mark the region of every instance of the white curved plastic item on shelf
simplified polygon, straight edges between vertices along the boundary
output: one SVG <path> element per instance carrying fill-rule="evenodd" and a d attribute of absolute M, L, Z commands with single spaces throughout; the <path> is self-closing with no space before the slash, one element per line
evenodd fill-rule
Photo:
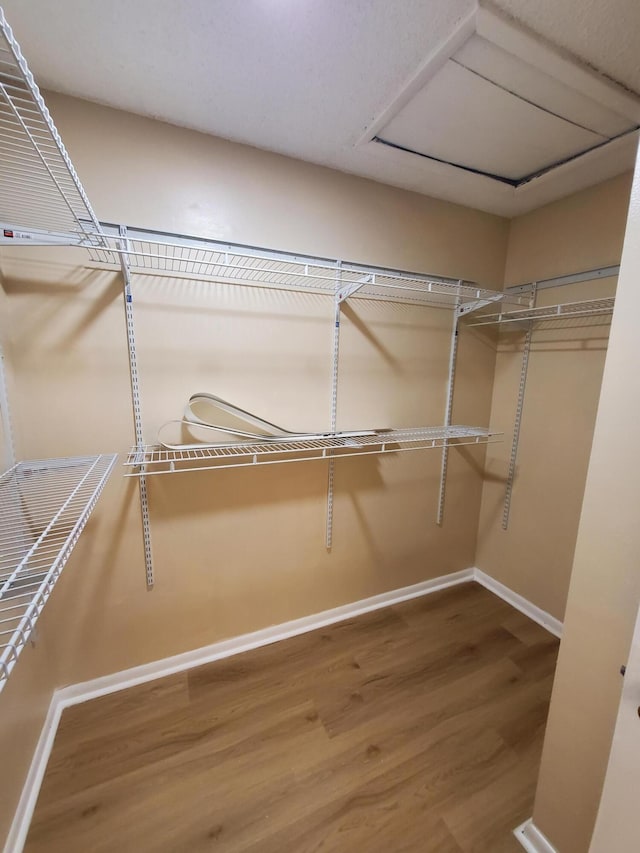
<path fill-rule="evenodd" d="M 312 440 L 333 437 L 351 438 L 382 434 L 386 430 L 366 430 L 335 433 L 327 432 L 297 432 L 288 430 L 207 392 L 200 392 L 192 394 L 185 409 L 182 420 L 172 420 L 165 423 L 158 432 L 158 443 L 167 450 L 189 450 L 222 447 L 226 447 L 236 441 L 273 442 Z M 215 442 L 200 441 L 183 443 L 171 443 L 162 439 L 161 435 L 171 424 L 190 429 L 195 428 L 219 435 L 233 436 L 231 440 Z M 223 413 L 240 422 L 252 426 L 254 430 L 242 429 L 232 423 L 217 423 L 207 417 L 201 410 L 212 410 L 210 417 L 218 420 L 218 413 Z"/>

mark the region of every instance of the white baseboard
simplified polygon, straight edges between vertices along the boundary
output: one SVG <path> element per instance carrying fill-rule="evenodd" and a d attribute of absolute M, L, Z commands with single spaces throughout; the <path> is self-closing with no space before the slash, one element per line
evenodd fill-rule
<path fill-rule="evenodd" d="M 493 578 L 478 568 L 473 569 L 474 580 L 476 581 L 536 622 L 558 638 L 562 638 L 563 623 L 498 581 Z"/>
<path fill-rule="evenodd" d="M 115 673 L 104 677 L 62 688 L 56 692 L 63 708 L 198 666 L 264 646 L 418 597 L 449 587 L 474 580 L 474 569 L 466 569 L 364 599 L 348 604 L 222 641 L 191 651 Z"/>
<path fill-rule="evenodd" d="M 4 848 L 4 853 L 20 853 L 23 849 L 32 817 L 63 709 L 56 697 L 57 691 L 54 691 L 40 735 L 35 749 L 29 769 Z"/>
<path fill-rule="evenodd" d="M 270 644 L 459 584 L 476 581 L 543 626 L 557 636 L 561 635 L 563 624 L 477 568 L 470 568 L 377 595 L 315 614 L 239 636 L 167 658 L 145 664 L 88 681 L 64 687 L 54 691 L 51 702 L 4 849 L 4 853 L 22 853 L 28 830 L 61 715 L 64 708 L 198 666 Z"/>
<path fill-rule="evenodd" d="M 519 842 L 528 853 L 557 853 L 556 850 L 540 830 L 535 825 L 531 818 L 514 830 L 514 835 Z"/>
<path fill-rule="evenodd" d="M 467 569 L 384 593 L 331 609 L 216 643 L 204 647 L 81 683 L 61 688 L 54 692 L 4 849 L 4 853 L 22 853 L 23 848 L 62 712 L 66 707 L 182 671 L 308 632 L 452 586 L 474 581 L 474 569 Z"/>

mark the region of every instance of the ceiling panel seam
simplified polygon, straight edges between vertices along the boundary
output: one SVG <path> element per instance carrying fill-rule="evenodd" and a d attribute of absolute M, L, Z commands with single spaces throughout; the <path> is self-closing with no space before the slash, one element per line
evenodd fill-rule
<path fill-rule="evenodd" d="M 450 166 L 468 172 L 486 177 L 490 179 L 510 186 L 517 189 L 533 180 L 549 173 L 555 169 L 578 159 L 615 141 L 635 133 L 639 130 L 640 126 L 635 126 L 630 129 L 610 138 L 606 138 L 592 146 L 575 154 L 557 161 L 518 179 L 513 179 L 433 156 L 395 143 L 378 136 L 373 137 L 372 142 L 376 143 L 435 162 Z"/>
<path fill-rule="evenodd" d="M 466 65 L 452 56 L 449 60 L 467 71 L 495 86 L 508 94 L 517 98 L 521 101 L 554 117 L 562 120 L 572 125 L 588 132 L 596 134 L 604 139 L 610 139 L 615 138 L 610 136 L 606 137 L 600 132 L 586 126 L 537 103 L 510 89 L 475 70 Z"/>

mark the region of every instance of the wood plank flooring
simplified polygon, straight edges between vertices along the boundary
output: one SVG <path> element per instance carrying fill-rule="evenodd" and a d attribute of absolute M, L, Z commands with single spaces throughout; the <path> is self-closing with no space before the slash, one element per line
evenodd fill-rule
<path fill-rule="evenodd" d="M 469 583 L 186 672 L 69 708 L 63 714 L 27 840 L 25 853 L 198 853 L 202 851 L 257 853 L 310 853 L 314 851 L 474 853 L 522 852 L 511 831 L 530 815 L 558 645 L 550 634 L 477 584 Z"/>

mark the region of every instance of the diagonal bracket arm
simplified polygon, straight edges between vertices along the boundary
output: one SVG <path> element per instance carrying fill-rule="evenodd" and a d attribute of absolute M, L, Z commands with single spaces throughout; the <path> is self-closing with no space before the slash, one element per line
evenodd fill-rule
<path fill-rule="evenodd" d="M 356 281 L 341 286 L 337 295 L 338 303 L 341 303 L 363 287 L 369 284 L 375 284 L 375 273 L 371 273 L 365 275 Z"/>

